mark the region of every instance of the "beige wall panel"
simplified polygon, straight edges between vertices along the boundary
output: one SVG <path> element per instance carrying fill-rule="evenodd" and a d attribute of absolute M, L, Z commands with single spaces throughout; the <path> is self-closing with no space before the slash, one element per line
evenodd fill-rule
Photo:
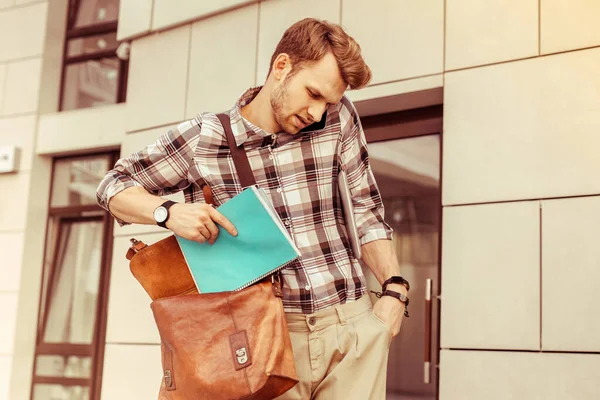
<path fill-rule="evenodd" d="M 517 59 L 536 56 L 538 52 L 538 0 L 447 0 L 446 5 L 446 60 L 445 70 L 456 69 Z"/>
<path fill-rule="evenodd" d="M 17 5 L 24 4 L 39 2 L 41 0 L 15 0 L 15 2 Z"/>
<path fill-rule="evenodd" d="M 129 269 L 129 261 L 124 257 L 130 245 L 129 237 L 115 237 L 113 249 L 113 260 L 112 264 L 110 294 L 108 309 L 108 321 L 106 339 L 107 343 L 161 343 L 158 333 L 150 307 L 151 299 L 131 273 Z M 149 243 L 155 242 L 169 235 L 170 231 L 163 230 L 162 233 L 147 235 L 136 235 L 137 239 Z"/>
<path fill-rule="evenodd" d="M 125 125 L 127 113 L 127 104 L 116 104 L 100 107 L 83 109 L 50 114 L 40 116 L 36 150 L 38 154 L 52 154 L 90 149 L 98 149 L 119 146 L 125 136 Z"/>
<path fill-rule="evenodd" d="M 25 7 L 20 7 L 13 9 L 9 9 L 0 11 L 0 62 L 13 59 L 38 56 L 42 55 L 46 26 L 47 3 L 44 2 Z"/>
<path fill-rule="evenodd" d="M 32 115 L 33 116 L 26 116 L 10 118 L 0 119 L 0 145 L 15 145 L 20 148 L 20 158 L 19 171 L 30 171 L 32 164 L 32 157 L 34 153 L 34 148 L 33 144 L 35 132 L 36 117 Z"/>
<path fill-rule="evenodd" d="M 15 0 L 0 0 L 0 10 L 4 8 L 7 8 L 12 6 L 15 4 Z M 1 396 L 0 398 L 2 398 Z"/>
<path fill-rule="evenodd" d="M 547 350 L 572 351 L 589 351 L 600 352 L 600 304 L 597 300 L 598 284 L 600 280 L 600 250 L 598 243 L 600 228 L 597 222 L 600 217 L 600 197 L 581 198 L 547 201 L 542 202 L 542 313 L 542 349 Z"/>
<path fill-rule="evenodd" d="M 154 0 L 153 24 L 152 29 L 159 29 L 186 22 L 229 9 L 233 7 L 237 7 L 246 4 L 255 2 L 258 0 L 205 0 L 201 1 L 195 0 Z"/>
<path fill-rule="evenodd" d="M 27 209 L 26 205 L 29 197 L 30 175 L 29 171 L 16 174 L 0 175 L 0 193 L 10 193 L 10 196 L 0 196 L 0 232 L 13 231 L 24 231 L 27 215 Z"/>
<path fill-rule="evenodd" d="M 143 400 L 157 398 L 162 376 L 160 345 L 114 345 L 108 344 L 105 349 L 103 377 L 101 399 L 112 399 Z"/>
<path fill-rule="evenodd" d="M 247 88 L 255 86 L 257 34 L 258 26 L 258 4 L 200 21 L 192 25 L 192 38 L 190 66 L 190 76 L 186 116 L 191 119 L 200 112 L 218 112 L 226 110 L 232 107 L 240 94 L 244 92 Z M 212 59 L 207 63 L 207 54 L 220 54 Z"/>
<path fill-rule="evenodd" d="M 268 75 L 270 62 L 273 53 L 278 43 L 286 29 L 299 20 L 310 17 L 322 19 L 336 23 L 340 22 L 340 0 L 271 0 L 260 3 L 260 16 L 258 46 L 258 57 L 256 85 L 263 85 L 265 80 Z"/>
<path fill-rule="evenodd" d="M 0 64 L 0 114 L 1 114 L 3 107 L 5 94 L 6 80 L 7 71 L 8 69 L 7 64 Z"/>
<path fill-rule="evenodd" d="M 19 232 L 13 233 L 0 233 L 0 256 L 1 260 L 0 265 L 0 275 L 3 279 L 0 279 L 0 292 L 5 291 L 18 291 L 20 286 L 20 281 L 24 243 L 24 234 Z"/>
<path fill-rule="evenodd" d="M 122 40 L 150 32 L 151 26 L 152 10 L 154 0 L 121 0 L 119 3 L 119 22 L 117 34 L 117 39 Z"/>
<path fill-rule="evenodd" d="M 402 81 L 367 87 L 359 90 L 351 90 L 346 92 L 346 96 L 355 103 L 361 101 L 414 92 L 441 87 L 443 87 L 443 74 L 419 78 Z"/>
<path fill-rule="evenodd" d="M 0 355 L 10 355 L 13 351 L 15 327 L 17 311 L 17 292 L 0 292 L 0 304 L 3 304 L 0 308 L 0 333 Z"/>
<path fill-rule="evenodd" d="M 593 49 L 445 74 L 443 188 L 443 205 L 566 196 L 600 193 L 600 181 L 597 176 L 600 121 L 597 114 L 600 107 L 600 75 L 597 70 L 600 63 L 600 49 Z"/>
<path fill-rule="evenodd" d="M 188 67 L 190 32 L 192 26 L 188 25 L 183 27 L 145 37 L 132 43 L 127 94 L 127 131 L 141 130 L 182 120 L 184 116 L 188 84 Z"/>
<path fill-rule="evenodd" d="M 371 83 L 380 83 L 439 73 L 443 72 L 444 10 L 444 0 L 424 0 L 420 1 L 402 0 L 343 0 L 342 17 L 342 24 L 361 46 L 365 60 L 373 70 L 373 79 Z"/>
<path fill-rule="evenodd" d="M 600 19 L 600 3 L 596 0 L 542 0 L 540 13 L 541 19 L 541 53 L 545 54 L 595 46 L 600 45 L 600 24 L 597 23 Z"/>
<path fill-rule="evenodd" d="M 2 115 L 33 113 L 37 111 L 40 88 L 41 68 L 42 62 L 41 58 L 37 58 L 18 62 L 9 63 L 7 67 L 7 73 L 4 102 L 2 110 Z"/>
<path fill-rule="evenodd" d="M 7 355 L 0 355 L 0 399 L 8 399 L 11 371 L 12 357 Z"/>
<path fill-rule="evenodd" d="M 537 350 L 540 345 L 540 315 L 539 202 L 523 202 L 516 203 L 453 207 L 443 208 L 442 286 L 441 347 L 446 348 L 524 349 Z"/>
<path fill-rule="evenodd" d="M 456 351 L 442 349 L 440 360 L 440 400 L 495 400 L 520 399 L 535 400 L 596 399 L 600 397 L 600 354 L 559 354 L 537 353 Z"/>

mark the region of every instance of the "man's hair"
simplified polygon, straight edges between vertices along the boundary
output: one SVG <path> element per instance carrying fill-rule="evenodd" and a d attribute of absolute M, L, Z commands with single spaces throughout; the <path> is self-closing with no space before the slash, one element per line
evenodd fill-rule
<path fill-rule="evenodd" d="M 269 74 L 272 69 L 275 60 L 279 54 L 284 53 L 288 54 L 292 62 L 292 70 L 288 76 L 289 78 L 302 67 L 306 62 L 317 61 L 330 52 L 334 55 L 344 81 L 353 89 L 358 89 L 367 85 L 371 78 L 371 70 L 362 58 L 360 46 L 352 37 L 348 35 L 340 25 L 312 18 L 307 18 L 297 22 L 287 29 L 277 46 L 272 56 L 269 69 Z"/>

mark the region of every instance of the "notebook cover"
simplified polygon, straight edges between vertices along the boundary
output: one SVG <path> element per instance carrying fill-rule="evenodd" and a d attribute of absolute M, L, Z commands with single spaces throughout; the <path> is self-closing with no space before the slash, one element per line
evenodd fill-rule
<path fill-rule="evenodd" d="M 178 236 L 176 237 L 198 289 L 200 293 L 222 292 L 241 289 L 261 279 L 299 257 L 300 253 L 264 194 L 256 186 L 252 186 L 217 208 L 237 229 L 238 235 L 233 237 L 218 225 L 219 236 L 213 245 L 191 241 Z"/>

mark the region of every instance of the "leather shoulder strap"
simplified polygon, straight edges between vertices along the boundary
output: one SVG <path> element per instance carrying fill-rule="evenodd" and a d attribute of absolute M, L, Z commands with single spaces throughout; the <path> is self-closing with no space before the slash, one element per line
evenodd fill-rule
<path fill-rule="evenodd" d="M 216 114 L 224 129 L 229 147 L 231 151 L 234 163 L 243 187 L 251 186 L 256 184 L 255 178 L 249 163 L 246 152 L 243 146 L 237 147 L 232 130 L 229 116 L 225 114 Z"/>

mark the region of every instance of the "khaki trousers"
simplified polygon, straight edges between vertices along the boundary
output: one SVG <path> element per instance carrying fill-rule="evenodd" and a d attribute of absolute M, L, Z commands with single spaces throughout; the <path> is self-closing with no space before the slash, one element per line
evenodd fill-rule
<path fill-rule="evenodd" d="M 286 314 L 291 337 L 299 383 L 286 393 L 276 398 L 276 400 L 384 400 L 386 396 L 386 380 L 388 352 L 392 337 L 388 326 L 372 312 L 372 304 L 369 296 L 365 295 L 357 301 L 334 307 L 309 315 L 301 314 Z"/>

